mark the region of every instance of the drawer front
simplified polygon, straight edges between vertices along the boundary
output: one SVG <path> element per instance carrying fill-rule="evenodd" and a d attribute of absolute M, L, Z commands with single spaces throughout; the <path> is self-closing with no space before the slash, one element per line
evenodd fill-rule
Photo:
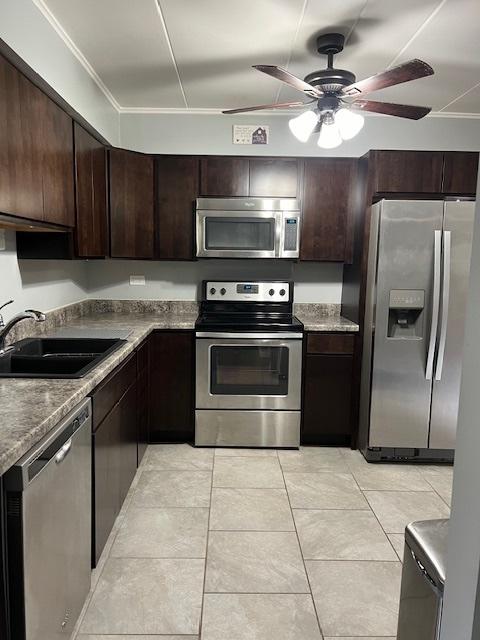
<path fill-rule="evenodd" d="M 354 350 L 355 339 L 355 335 L 333 334 L 309 333 L 307 336 L 307 353 L 312 354 L 353 354 Z"/>
<path fill-rule="evenodd" d="M 136 353 L 132 353 L 126 361 L 111 373 L 92 393 L 93 417 L 93 430 L 95 431 L 102 421 L 116 404 L 122 397 L 130 386 L 136 381 L 137 373 L 137 360 Z"/>

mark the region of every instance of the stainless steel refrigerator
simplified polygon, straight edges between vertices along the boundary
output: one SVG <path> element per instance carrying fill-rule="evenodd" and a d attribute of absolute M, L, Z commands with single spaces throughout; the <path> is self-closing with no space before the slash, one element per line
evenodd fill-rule
<path fill-rule="evenodd" d="M 368 260 L 360 413 L 360 446 L 368 460 L 407 459 L 448 460 L 453 458 L 455 442 L 461 373 L 462 353 L 475 205 L 474 201 L 401 201 L 383 200 L 372 207 Z"/>

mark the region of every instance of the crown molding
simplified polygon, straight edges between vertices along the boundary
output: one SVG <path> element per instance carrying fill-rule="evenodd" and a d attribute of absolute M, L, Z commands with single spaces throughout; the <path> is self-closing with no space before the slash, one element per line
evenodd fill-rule
<path fill-rule="evenodd" d="M 43 0 L 31 0 L 61 38 L 67 47 L 79 62 L 104 95 L 114 109 L 119 113 L 121 109 L 120 105 L 86 58 L 67 33 Z"/>

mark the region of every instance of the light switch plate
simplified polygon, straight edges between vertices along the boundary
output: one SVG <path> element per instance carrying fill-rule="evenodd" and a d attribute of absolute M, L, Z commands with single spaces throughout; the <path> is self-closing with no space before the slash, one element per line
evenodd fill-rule
<path fill-rule="evenodd" d="M 5 231 L 4 229 L 0 229 L 0 251 L 5 251 L 6 249 L 6 240 Z"/>
<path fill-rule="evenodd" d="M 140 286 L 144 286 L 145 284 L 145 276 L 143 275 L 130 275 L 130 285 Z"/>

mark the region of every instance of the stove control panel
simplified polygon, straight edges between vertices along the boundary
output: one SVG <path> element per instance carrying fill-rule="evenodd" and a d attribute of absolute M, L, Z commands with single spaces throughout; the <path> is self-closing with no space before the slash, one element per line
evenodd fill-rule
<path fill-rule="evenodd" d="M 205 299 L 209 301 L 217 300 L 239 302 L 239 301 L 258 302 L 289 302 L 291 296 L 293 299 L 293 290 L 291 295 L 291 290 L 292 284 L 288 282 L 261 282 L 255 281 L 241 282 L 209 281 L 205 283 Z"/>

